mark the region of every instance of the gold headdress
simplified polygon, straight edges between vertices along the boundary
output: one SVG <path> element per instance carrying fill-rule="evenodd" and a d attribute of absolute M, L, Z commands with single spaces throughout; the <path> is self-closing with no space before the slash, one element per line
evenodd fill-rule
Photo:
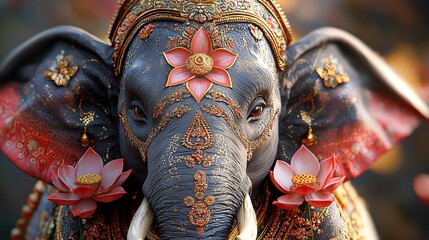
<path fill-rule="evenodd" d="M 264 35 L 270 44 L 276 59 L 277 65 L 280 70 L 285 70 L 285 50 L 292 38 L 291 32 L 289 24 L 281 7 L 275 0 L 162 0 L 124 0 L 119 3 L 109 32 L 109 36 L 115 51 L 113 56 L 113 60 L 116 74 L 120 74 L 124 54 L 130 42 L 138 31 L 144 26 L 154 21 L 162 20 L 167 21 L 186 22 L 191 21 L 199 23 L 211 22 L 215 25 L 230 23 L 248 23 L 252 25 L 250 29 L 255 37 L 255 31 L 260 32 Z M 257 27 L 256 31 L 253 25 Z"/>

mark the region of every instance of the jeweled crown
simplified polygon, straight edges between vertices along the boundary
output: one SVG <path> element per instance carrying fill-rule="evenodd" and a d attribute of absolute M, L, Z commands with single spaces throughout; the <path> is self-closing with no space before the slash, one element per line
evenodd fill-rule
<path fill-rule="evenodd" d="M 290 26 L 280 5 L 274 0 L 162 0 L 122 0 L 118 4 L 109 32 L 109 38 L 114 48 L 113 60 L 116 76 L 120 73 L 125 52 L 131 40 L 141 28 L 153 21 L 172 21 L 185 23 L 191 21 L 203 24 L 203 23 L 210 22 L 215 25 L 219 25 L 227 23 L 249 23 L 251 27 L 249 29 L 256 38 L 262 38 L 262 33 L 268 41 L 273 51 L 278 67 L 281 71 L 285 69 L 286 65 L 285 60 L 285 52 L 286 46 L 292 41 L 292 36 Z"/>

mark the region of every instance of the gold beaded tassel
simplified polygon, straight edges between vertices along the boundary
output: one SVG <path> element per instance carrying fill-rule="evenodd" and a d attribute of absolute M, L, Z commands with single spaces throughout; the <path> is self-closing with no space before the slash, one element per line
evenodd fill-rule
<path fill-rule="evenodd" d="M 16 227 L 11 230 L 11 240 L 19 240 L 24 239 L 25 233 L 30 220 L 39 204 L 42 193 L 45 191 L 45 185 L 42 181 L 38 181 L 33 188 L 33 192 L 28 196 L 27 200 L 27 204 L 23 206 L 21 212 L 21 216 L 18 220 L 16 224 Z"/>
<path fill-rule="evenodd" d="M 317 144 L 317 139 L 315 135 L 314 136 L 313 131 L 311 127 L 312 121 L 313 120 L 311 116 L 306 112 L 305 111 L 301 111 L 301 117 L 304 122 L 308 125 L 308 130 L 306 138 L 302 139 L 301 142 L 303 144 L 308 147 L 312 146 L 316 144 Z"/>
<path fill-rule="evenodd" d="M 95 140 L 94 136 L 88 133 L 87 130 L 89 124 L 94 121 L 95 113 L 94 111 L 84 112 L 82 109 L 82 98 L 79 103 L 79 109 L 81 113 L 80 116 L 80 120 L 84 125 L 84 127 L 79 140 L 78 142 L 80 143 L 82 147 L 86 148 L 91 147 L 95 145 Z"/>

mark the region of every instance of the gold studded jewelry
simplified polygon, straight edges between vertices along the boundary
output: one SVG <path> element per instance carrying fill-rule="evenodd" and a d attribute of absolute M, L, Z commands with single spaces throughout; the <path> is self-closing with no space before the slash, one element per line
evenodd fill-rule
<path fill-rule="evenodd" d="M 343 73 L 341 64 L 338 63 L 338 59 L 332 56 L 330 56 L 327 58 L 321 59 L 321 63 L 323 64 L 323 68 L 321 67 L 316 67 L 316 71 L 320 77 L 323 81 L 323 84 L 328 88 L 336 88 L 338 85 L 343 84 L 349 82 L 349 77 L 347 74 Z"/>
<path fill-rule="evenodd" d="M 88 133 L 87 129 L 89 124 L 94 121 L 95 113 L 94 111 L 89 111 L 87 112 L 83 111 L 82 106 L 82 97 L 79 102 L 80 117 L 80 121 L 83 123 L 84 127 L 82 132 L 80 136 L 79 143 L 80 143 L 82 147 L 87 148 L 95 145 L 95 139 L 93 135 Z"/>
<path fill-rule="evenodd" d="M 315 135 L 314 133 L 313 135 L 313 131 L 311 126 L 313 118 L 305 111 L 302 111 L 301 109 L 301 117 L 304 122 L 308 125 L 308 130 L 306 138 L 302 139 L 301 142 L 303 144 L 307 146 L 308 147 L 317 144 L 317 139 Z"/>
<path fill-rule="evenodd" d="M 274 0 L 204 0 L 200 1 L 190 0 L 172 0 L 168 1 L 148 0 L 125 0 L 120 2 L 110 29 L 109 37 L 111 41 L 115 51 L 112 58 L 114 62 L 115 74 L 119 75 L 127 48 L 133 38 L 141 28 L 147 28 L 139 35 L 141 39 L 146 40 L 151 32 L 152 28 L 144 27 L 152 22 L 157 21 L 170 21 L 183 23 L 188 22 L 194 22 L 202 24 L 211 23 L 218 25 L 229 23 L 247 23 L 256 26 L 258 30 L 252 30 L 252 34 L 258 39 L 260 38 L 259 30 L 263 34 L 268 41 L 274 54 L 278 67 L 281 71 L 285 70 L 286 61 L 284 56 L 286 47 L 292 40 L 292 36 L 290 26 L 280 5 Z"/>
<path fill-rule="evenodd" d="M 184 204 L 191 208 L 188 217 L 191 224 L 197 227 L 197 231 L 196 232 L 200 235 L 204 233 L 204 226 L 207 225 L 211 218 L 211 212 L 208 207 L 214 204 L 215 198 L 211 195 L 205 197 L 204 192 L 207 190 L 208 186 L 206 179 L 206 174 L 204 171 L 198 170 L 194 175 L 195 188 L 194 186 L 195 199 L 189 195 L 184 198 Z"/>
<path fill-rule="evenodd" d="M 191 149 L 199 150 L 206 149 L 213 146 L 213 142 L 212 131 L 203 115 L 202 115 L 201 111 L 197 111 L 187 130 L 184 135 L 181 143 L 185 147 Z"/>
<path fill-rule="evenodd" d="M 71 78 L 75 75 L 78 70 L 78 67 L 72 65 L 73 61 L 73 57 L 74 56 L 70 55 L 65 56 L 65 52 L 63 49 L 60 54 L 56 57 L 57 63 L 56 61 L 56 66 L 54 65 L 52 66 L 44 72 L 44 76 L 47 80 L 51 80 L 58 86 L 63 87 L 67 87 Z"/>
<path fill-rule="evenodd" d="M 206 168 L 210 166 L 213 160 L 212 156 L 203 152 L 202 150 L 209 148 L 213 146 L 213 134 L 211 129 L 207 121 L 202 114 L 201 111 L 197 111 L 194 117 L 184 135 L 181 142 L 182 146 L 195 151 L 182 159 L 185 161 L 187 168 L 193 168 L 196 163 Z"/>
<path fill-rule="evenodd" d="M 187 61 L 187 69 L 193 74 L 197 76 L 203 76 L 210 72 L 212 69 L 213 65 L 213 61 L 211 57 L 206 54 L 202 53 L 196 53 L 189 57 Z"/>

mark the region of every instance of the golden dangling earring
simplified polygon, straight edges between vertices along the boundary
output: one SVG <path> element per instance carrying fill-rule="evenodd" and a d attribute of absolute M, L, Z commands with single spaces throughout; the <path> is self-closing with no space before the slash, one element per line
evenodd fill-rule
<path fill-rule="evenodd" d="M 94 121 L 95 112 L 94 111 L 84 112 L 82 109 L 82 99 L 79 103 L 79 109 L 81 113 L 80 116 L 80 120 L 84 125 L 84 127 L 79 140 L 78 142 L 80 143 L 82 147 L 86 148 L 91 147 L 95 145 L 95 137 L 91 134 L 87 132 L 87 128 L 90 123 Z"/>
<path fill-rule="evenodd" d="M 308 130 L 306 138 L 301 139 L 301 143 L 308 147 L 317 144 L 317 139 L 311 127 L 312 120 L 313 120 L 311 116 L 306 112 L 305 111 L 301 111 L 301 117 L 304 122 L 308 125 Z"/>
<path fill-rule="evenodd" d="M 82 133 L 81 133 L 79 141 L 80 145 L 85 148 L 90 147 L 95 145 L 95 140 L 93 135 L 88 133 L 87 132 L 87 126 L 85 126 Z"/>

